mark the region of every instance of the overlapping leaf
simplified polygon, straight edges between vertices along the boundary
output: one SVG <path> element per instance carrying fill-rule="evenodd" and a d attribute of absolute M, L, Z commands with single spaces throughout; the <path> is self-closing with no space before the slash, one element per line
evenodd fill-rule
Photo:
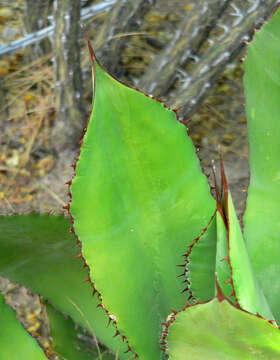
<path fill-rule="evenodd" d="M 68 219 L 61 215 L 50 215 L 28 214 L 26 215 L 0 216 L 1 239 L 0 244 L 0 274 L 15 282 L 25 285 L 33 292 L 40 294 L 50 300 L 57 309 L 71 316 L 74 321 L 84 327 L 88 329 L 88 321 L 97 338 L 116 352 L 119 347 L 120 339 L 112 338 L 116 330 L 111 324 L 108 328 L 108 317 L 102 309 L 97 307 L 99 301 L 97 297 L 92 295 L 92 289 L 89 283 L 84 281 L 88 275 L 82 261 L 76 258 L 78 251 L 73 234 L 69 232 L 70 224 Z M 122 352 L 126 349 L 122 343 L 120 356 L 127 357 Z M 77 308 L 85 315 L 81 316 Z"/>
<path fill-rule="evenodd" d="M 259 360 L 264 359 L 277 360 L 280 356 L 280 330 L 265 320 L 257 316 L 239 309 L 235 307 L 226 300 L 220 300 L 216 298 L 209 302 L 202 304 L 194 305 L 181 312 L 176 315 L 176 320 L 168 327 L 167 344 L 167 354 L 174 360 L 184 360 L 188 359 L 197 360 L 205 359 L 210 360 L 249 360 L 254 359 Z"/>
<path fill-rule="evenodd" d="M 190 288 L 195 289 L 194 294 L 199 300 L 204 294 L 203 286 L 209 285 L 210 274 L 204 271 L 203 247 L 207 245 L 202 242 L 207 241 L 210 248 L 210 255 L 216 248 L 216 270 L 218 294 L 215 299 L 189 306 L 185 310 L 178 313 L 167 325 L 163 343 L 169 356 L 175 360 L 191 359 L 198 360 L 204 358 L 216 360 L 223 359 L 231 360 L 240 359 L 277 359 L 280 354 L 280 333 L 278 328 L 272 324 L 274 318 L 264 295 L 257 282 L 252 269 L 238 219 L 235 213 L 231 195 L 227 187 L 225 176 L 222 169 L 223 187 L 224 197 L 223 202 L 218 202 L 215 226 L 209 226 L 205 233 L 205 238 L 201 237 L 193 249 L 188 259 L 189 263 Z M 216 231 L 217 244 L 210 240 Z M 213 256 L 208 259 L 213 263 Z M 209 290 L 207 296 L 211 295 Z"/>

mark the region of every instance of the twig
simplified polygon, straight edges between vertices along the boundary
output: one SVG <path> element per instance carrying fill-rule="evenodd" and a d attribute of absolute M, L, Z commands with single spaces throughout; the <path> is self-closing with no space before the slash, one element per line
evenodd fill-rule
<path fill-rule="evenodd" d="M 20 166 L 23 167 L 28 163 L 31 151 L 34 143 L 37 136 L 43 120 L 45 113 L 46 112 L 44 112 L 40 114 L 39 120 L 33 132 L 29 142 L 28 143 L 27 147 L 21 158 L 20 162 Z"/>
<path fill-rule="evenodd" d="M 4 196 L 3 198 L 5 202 L 6 202 L 8 206 L 12 211 L 14 213 L 16 213 L 16 211 L 13 207 L 8 199 Z"/>
<path fill-rule="evenodd" d="M 102 360 L 102 356 L 98 343 L 97 339 L 89 322 L 85 315 L 78 305 L 71 299 L 68 296 L 67 299 L 76 309 L 80 314 L 85 321 L 91 334 L 92 335 L 95 342 L 98 353 L 98 358 L 101 360 Z"/>
<path fill-rule="evenodd" d="M 97 54 L 102 60 L 102 65 L 115 75 L 120 76 L 122 71 L 122 66 L 120 66 L 120 55 L 125 47 L 126 45 L 126 39 L 119 34 L 128 33 L 136 33 L 144 18 L 145 14 L 149 11 L 154 0 L 136 0 L 132 1 L 128 0 L 119 0 L 114 5 L 110 11 L 94 42 L 94 45 L 97 50 Z"/>
<path fill-rule="evenodd" d="M 146 32 L 129 32 L 125 33 L 122 33 L 114 35 L 110 37 L 109 37 L 108 41 L 109 40 L 117 39 L 130 36 L 146 36 L 149 34 Z"/>
<path fill-rule="evenodd" d="M 60 200 L 60 197 L 48 187 L 42 183 L 38 181 L 34 182 L 40 187 L 42 188 L 52 196 L 57 202 L 63 206 L 67 205 L 66 204 L 61 198 Z"/>
<path fill-rule="evenodd" d="M 27 176 L 31 176 L 30 172 L 24 169 L 23 169 L 12 167 L 2 166 L 1 164 L 0 169 L 0 171 L 7 172 L 15 173 L 17 174 L 21 174 Z"/>

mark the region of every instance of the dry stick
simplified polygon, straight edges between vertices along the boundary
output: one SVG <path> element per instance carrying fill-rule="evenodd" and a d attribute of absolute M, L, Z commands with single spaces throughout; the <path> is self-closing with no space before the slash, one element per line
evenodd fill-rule
<path fill-rule="evenodd" d="M 149 11 L 155 0 L 118 0 L 108 14 L 104 23 L 94 42 L 94 46 L 97 50 L 97 55 L 102 61 L 103 66 L 115 75 L 119 76 L 122 68 L 120 65 L 120 54 L 126 45 L 127 39 L 119 35 L 121 34 L 138 31 L 146 13 Z"/>
<path fill-rule="evenodd" d="M 224 22 L 217 26 L 224 26 L 225 32 L 203 55 L 199 62 L 195 65 L 190 77 L 186 78 L 183 84 L 172 97 L 169 102 L 174 108 L 182 107 L 180 114 L 186 117 L 191 116 L 197 109 L 202 100 L 209 94 L 209 88 L 213 82 L 226 66 L 230 62 L 238 55 L 245 44 L 243 40 L 248 38 L 248 34 L 252 33 L 254 27 L 258 26 L 271 15 L 279 0 L 259 0 L 253 3 L 252 0 L 235 0 L 230 15 L 226 11 Z M 226 24 L 229 20 L 232 24 Z"/>
<path fill-rule="evenodd" d="M 8 102 L 1 107 L 0 108 L 0 114 L 5 111 L 10 107 L 30 89 L 39 82 L 37 76 L 33 77 L 28 81 L 30 82 L 26 81 L 28 85 L 24 87 L 21 91 Z M 5 86 L 8 87 L 13 87 L 14 89 L 14 84 L 9 83 L 12 81 L 13 77 L 15 77 L 15 80 L 17 84 L 18 82 L 18 78 L 16 81 L 16 76 L 14 76 L 15 73 L 18 74 L 22 71 L 29 70 L 30 72 L 30 67 L 37 65 L 41 65 L 39 60 L 37 61 L 32 62 L 34 63 L 29 64 L 29 69 L 28 67 L 24 67 L 16 72 L 10 75 L 8 75 L 5 79 Z M 21 84 L 21 88 L 24 85 L 26 84 Z M 45 62 L 43 60 L 42 64 Z"/>
<path fill-rule="evenodd" d="M 36 185 L 44 190 L 49 193 L 50 196 L 60 204 L 63 206 L 67 205 L 66 204 L 59 196 L 48 187 L 39 181 L 36 180 L 35 183 Z M 9 172 L 14 173 L 14 177 L 19 174 L 30 177 L 31 175 L 32 174 L 28 171 L 24 169 L 16 168 L 12 168 L 4 166 L 0 166 L 0 173 L 1 171 L 5 172 Z"/>
<path fill-rule="evenodd" d="M 185 17 L 176 31 L 174 37 L 167 45 L 153 60 L 149 66 L 147 71 L 140 80 L 137 86 L 146 93 L 151 93 L 155 96 L 162 96 L 166 94 L 168 90 L 173 84 L 176 78 L 176 70 L 180 67 L 185 66 L 197 52 L 220 16 L 229 4 L 231 0 L 213 0 L 209 1 L 201 0 L 195 0 L 190 11 L 186 11 Z"/>
<path fill-rule="evenodd" d="M 27 65 L 22 66 L 22 67 L 14 72 L 10 73 L 5 76 L 5 79 L 16 78 L 16 79 L 18 78 L 20 73 L 26 71 L 30 71 L 30 68 L 41 65 L 48 62 L 51 58 L 52 54 L 50 53 L 33 61 Z"/>
<path fill-rule="evenodd" d="M 92 335 L 96 345 L 98 353 L 98 358 L 101 360 L 102 360 L 102 356 L 98 343 L 97 339 L 89 322 L 85 315 L 78 305 L 71 299 L 68 296 L 67 299 L 76 309 L 80 314 L 85 321 L 91 334 Z"/>
<path fill-rule="evenodd" d="M 45 112 L 42 112 L 40 115 L 38 122 L 36 125 L 26 149 L 22 156 L 20 161 L 20 165 L 21 167 L 25 167 L 29 160 L 30 155 L 33 145 L 38 134 L 44 117 L 45 116 Z"/>
<path fill-rule="evenodd" d="M 109 38 L 108 40 L 112 40 L 121 38 L 125 37 L 134 36 L 145 36 L 150 35 L 146 32 L 126 32 L 128 33 L 123 33 L 117 34 Z"/>
<path fill-rule="evenodd" d="M 120 349 L 121 343 L 120 343 L 117 349 L 115 357 L 115 360 L 118 360 L 119 353 Z"/>
<path fill-rule="evenodd" d="M 51 195 L 52 198 L 53 196 L 53 199 L 57 201 L 57 202 L 63 206 L 66 206 L 66 203 L 54 192 L 47 186 L 39 181 L 35 181 L 35 185 L 36 184 Z"/>
<path fill-rule="evenodd" d="M 18 100 L 22 96 L 33 86 L 37 83 L 37 81 L 33 81 L 27 86 L 18 94 L 13 98 L 4 106 L 0 109 L 0 114 L 2 113 Z"/>
<path fill-rule="evenodd" d="M 25 0 L 24 22 L 25 32 L 30 33 L 41 30 L 46 24 L 50 2 L 45 0 Z M 27 53 L 25 56 L 25 60 L 27 55 L 29 62 L 33 57 L 37 58 L 51 50 L 51 46 L 50 42 L 48 38 L 32 47 L 27 49 Z"/>
<path fill-rule="evenodd" d="M 8 199 L 4 196 L 4 198 L 3 198 L 6 203 L 10 209 L 13 213 L 16 213 L 16 211 L 13 207 Z"/>
<path fill-rule="evenodd" d="M 31 176 L 30 172 L 26 171 L 28 170 L 16 168 L 14 167 L 0 166 L 0 173 L 1 171 L 5 172 L 9 172 L 13 173 L 20 174 L 27 176 Z"/>

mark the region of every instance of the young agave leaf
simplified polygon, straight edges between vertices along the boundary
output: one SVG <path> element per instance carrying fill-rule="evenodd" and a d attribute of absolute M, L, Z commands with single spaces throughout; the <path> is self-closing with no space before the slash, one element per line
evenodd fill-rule
<path fill-rule="evenodd" d="M 159 343 L 162 323 L 172 308 L 180 308 L 185 302 L 184 288 L 178 276 L 181 271 L 176 265 L 182 264 L 182 256 L 192 241 L 209 222 L 215 210 L 215 204 L 210 194 L 206 178 L 202 173 L 193 145 L 187 134 L 185 126 L 177 121 L 175 113 L 167 108 L 161 103 L 143 94 L 120 83 L 105 72 L 92 54 L 94 91 L 93 112 L 84 139 L 74 179 L 71 186 L 72 200 L 70 210 L 74 220 L 75 231 L 82 244 L 82 254 L 90 268 L 90 276 L 97 290 L 101 293 L 104 306 L 115 317 L 119 331 L 126 336 L 132 349 L 137 353 L 142 360 L 160 358 Z"/>
<path fill-rule="evenodd" d="M 89 344 L 85 347 L 85 342 L 78 338 L 78 334 L 83 335 L 84 334 L 81 328 L 77 329 L 76 328 L 74 323 L 70 317 L 66 317 L 60 312 L 54 309 L 54 308 L 49 302 L 46 305 L 49 319 L 50 323 L 50 334 L 53 340 L 52 343 L 52 347 L 56 354 L 60 356 L 61 360 L 86 360 L 90 359 L 114 360 L 115 356 L 109 354 L 102 349 L 97 350 L 96 345 Z"/>
<path fill-rule="evenodd" d="M 176 315 L 175 321 L 168 326 L 167 343 L 167 354 L 174 360 L 184 360 L 188 359 L 197 360 L 205 359 L 210 360 L 238 360 L 265 359 L 276 360 L 280 358 L 280 333 L 278 328 L 271 324 L 266 320 L 248 312 L 238 309 L 226 300 L 220 298 L 216 298 L 206 303 L 193 305 Z"/>
<path fill-rule="evenodd" d="M 191 249 L 187 262 L 189 285 L 192 294 L 199 302 L 210 300 L 211 290 L 216 289 L 212 281 L 215 271 L 223 293 L 232 303 L 237 304 L 243 309 L 262 316 L 267 319 L 274 320 L 273 316 L 266 299 L 261 290 L 255 277 L 252 269 L 240 226 L 239 221 L 236 215 L 231 195 L 228 188 L 223 166 L 221 160 L 221 172 L 223 187 L 223 200 L 217 199 L 217 204 L 216 221 L 212 221 L 202 237 L 198 238 Z M 204 263 L 207 256 L 207 264 Z M 207 286 L 207 290 L 203 289 Z"/>
<path fill-rule="evenodd" d="M 70 315 L 75 322 L 87 329 L 89 323 L 97 338 L 116 352 L 119 347 L 120 339 L 112 338 L 116 330 L 112 324 L 108 326 L 108 318 L 105 312 L 97 306 L 100 302 L 96 296 L 92 296 L 92 289 L 89 283 L 84 281 L 89 276 L 81 260 L 76 258 L 78 251 L 73 234 L 69 232 L 70 224 L 68 219 L 61 215 L 41 215 L 33 213 L 24 215 L 0 216 L 1 239 L 0 244 L 0 275 L 8 278 L 12 281 L 25 285 L 33 292 L 41 295 L 50 300 L 55 307 L 65 314 Z M 127 348 L 121 343 L 121 357 L 128 358 L 122 352 Z M 82 316 L 73 303 L 80 309 L 84 316 Z"/>
<path fill-rule="evenodd" d="M 232 288 L 232 294 L 237 304 L 243 309 L 255 314 L 259 314 L 265 318 L 270 320 L 274 320 L 274 318 L 262 291 L 259 286 L 253 272 L 241 229 L 234 207 L 230 191 L 229 191 L 223 165 L 222 158 L 221 160 L 221 174 L 223 190 L 223 201 L 218 208 L 221 215 L 223 215 L 223 225 L 225 229 L 226 238 L 223 247 L 227 249 L 227 254 L 224 262 L 229 266 L 230 274 L 228 281 Z M 219 276 L 219 270 L 217 272 L 219 284 L 221 280 Z M 222 285 L 222 291 L 224 291 L 224 285 Z M 223 293 L 228 297 L 229 294 Z"/>
<path fill-rule="evenodd" d="M 248 254 L 243 237 L 238 219 L 236 215 L 230 192 L 228 194 L 225 205 L 227 214 L 228 224 L 229 259 L 232 273 L 232 281 L 236 298 L 241 308 L 255 314 L 259 314 L 263 317 L 269 320 L 274 320 L 274 317 L 263 293 L 257 282 L 253 272 Z"/>
<path fill-rule="evenodd" d="M 1 324 L 0 331 L 0 359 L 18 360 L 19 358 L 22 360 L 46 360 L 47 358 L 37 342 L 28 333 L 22 326 L 16 316 L 14 312 L 5 302 L 2 294 L 0 292 L 0 320 Z"/>
<path fill-rule="evenodd" d="M 223 212 L 217 211 L 216 215 L 217 229 L 217 242 L 216 265 L 216 272 L 219 283 L 223 293 L 231 302 L 236 303 L 236 299 L 231 280 L 232 275 L 229 261 L 228 240 L 228 229 L 226 225 L 226 219 Z M 219 209 L 223 211 L 222 207 Z"/>
<path fill-rule="evenodd" d="M 248 191 L 247 206 L 244 218 L 244 234 L 253 269 L 277 321 L 280 321 L 280 283 L 279 279 L 280 269 L 280 166 L 279 158 L 280 148 L 280 127 L 279 122 L 280 104 L 280 11 L 279 9 L 269 22 L 263 25 L 262 29 L 256 32 L 253 42 L 249 45 L 247 58 L 245 62 L 245 71 L 244 82 L 246 97 L 246 108 L 250 149 L 250 169 L 251 177 Z"/>

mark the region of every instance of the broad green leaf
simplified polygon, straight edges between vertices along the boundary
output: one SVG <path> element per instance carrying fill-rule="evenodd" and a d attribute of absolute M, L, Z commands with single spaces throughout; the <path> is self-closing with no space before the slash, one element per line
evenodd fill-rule
<path fill-rule="evenodd" d="M 268 24 L 264 24 L 260 31 L 256 32 L 253 42 L 248 46 L 248 54 L 245 64 L 245 71 L 244 82 L 246 97 L 246 108 L 250 149 L 250 168 L 251 176 L 247 202 L 247 207 L 244 218 L 245 238 L 253 269 L 272 310 L 276 320 L 280 321 L 280 283 L 279 279 L 280 269 L 280 165 L 279 157 L 280 149 L 280 126 L 279 122 L 280 104 L 280 10 L 278 10 Z"/>
<path fill-rule="evenodd" d="M 128 339 L 130 345 L 142 360 L 160 358 L 159 342 L 162 322 L 170 312 L 170 308 L 179 309 L 185 302 L 186 296 L 182 293 L 183 285 L 178 277 L 181 269 L 175 265 L 182 264 L 182 256 L 192 241 L 209 222 L 215 210 L 215 203 L 210 194 L 206 178 L 202 173 L 195 150 L 184 125 L 177 121 L 175 114 L 161 103 L 143 94 L 120 83 L 103 70 L 94 58 L 94 96 L 93 111 L 84 139 L 71 188 L 72 198 L 70 210 L 73 217 L 75 230 L 82 244 L 83 255 L 90 268 L 91 279 L 102 296 L 104 305 L 116 318 L 118 328 Z"/>
<path fill-rule="evenodd" d="M 47 358 L 37 342 L 28 333 L 22 326 L 17 318 L 15 313 L 5 302 L 2 294 L 0 292 L 0 324 L 1 322 L 0 331 L 0 360 L 19 360 L 17 359 L 25 360 L 46 360 Z"/>
<path fill-rule="evenodd" d="M 255 360 L 260 359 L 278 360 L 280 357 L 280 334 L 279 329 L 265 320 L 250 313 L 238 309 L 225 300 L 221 302 L 216 298 L 209 302 L 192 306 L 177 314 L 174 323 L 169 326 L 167 338 L 167 353 L 172 360 L 199 360 L 203 359 L 212 360 Z"/>
<path fill-rule="evenodd" d="M 187 259 L 187 277 L 190 283 L 189 286 L 193 297 L 202 302 L 212 299 L 215 295 L 215 276 L 217 231 L 216 222 L 216 216 L 214 216 L 204 233 L 196 240 Z"/>
<path fill-rule="evenodd" d="M 96 347 L 96 343 L 92 344 L 89 340 L 93 341 L 90 333 L 85 333 L 79 326 L 78 330 L 70 317 L 66 317 L 60 312 L 54 309 L 54 308 L 49 302 L 46 304 L 50 325 L 50 335 L 52 338 L 52 348 L 60 358 L 62 360 L 86 360 L 91 359 L 114 360 L 115 356 L 110 354 L 99 345 L 99 353 Z M 87 337 L 88 341 L 82 341 L 83 337 Z"/>
<path fill-rule="evenodd" d="M 101 308 L 96 308 L 99 302 L 96 296 L 92 296 L 92 287 L 84 281 L 88 276 L 81 260 L 75 257 L 79 251 L 75 243 L 75 238 L 69 231 L 70 225 L 69 220 L 61 215 L 34 214 L 24 215 L 0 216 L 1 239 L 0 244 L 0 275 L 8 278 L 12 281 L 20 283 L 28 287 L 32 292 L 40 294 L 50 300 L 54 306 L 62 312 L 71 316 L 75 322 L 88 329 L 88 321 L 97 338 L 115 351 L 119 348 L 120 339 L 114 338 L 115 328 L 111 325 L 107 328 L 108 318 Z M 126 348 L 122 343 L 121 356 Z M 85 315 L 81 316 L 77 308 Z"/>

